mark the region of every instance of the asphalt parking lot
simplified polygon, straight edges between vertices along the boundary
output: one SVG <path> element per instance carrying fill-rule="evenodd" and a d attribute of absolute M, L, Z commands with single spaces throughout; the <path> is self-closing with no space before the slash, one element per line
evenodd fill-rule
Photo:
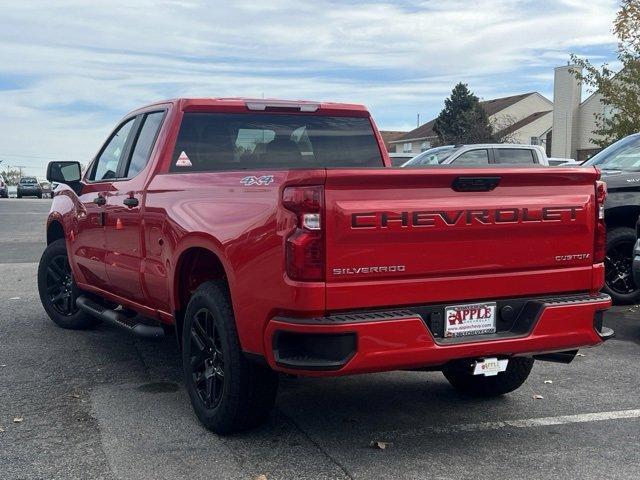
<path fill-rule="evenodd" d="M 640 410 L 638 362 L 640 351 L 640 308 L 618 307 L 607 313 L 606 324 L 616 330 L 617 337 L 598 348 L 586 350 L 570 366 L 538 362 L 528 382 L 517 392 L 496 400 L 470 400 L 455 393 L 439 373 L 399 372 L 333 379 L 283 379 L 276 408 L 266 425 L 250 433 L 222 438 L 199 427 L 180 382 L 178 353 L 172 337 L 156 341 L 138 339 L 120 330 L 105 326 L 89 331 L 64 331 L 48 320 L 40 304 L 35 285 L 37 262 L 44 245 L 44 220 L 49 207 L 49 200 L 0 200 L 0 479 L 137 479 L 180 478 L 252 479 L 264 474 L 267 479 L 472 478 L 476 479 L 591 478 L 640 479 Z M 371 441 L 388 442 L 385 450 L 370 448 Z"/>

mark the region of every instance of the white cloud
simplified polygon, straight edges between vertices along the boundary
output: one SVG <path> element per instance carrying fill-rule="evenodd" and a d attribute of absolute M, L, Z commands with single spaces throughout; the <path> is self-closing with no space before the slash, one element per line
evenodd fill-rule
<path fill-rule="evenodd" d="M 87 161 L 117 119 L 128 110 L 157 99 L 175 96 L 261 96 L 361 102 L 370 106 L 380 127 L 411 126 L 418 111 L 424 120 L 439 109 L 442 101 L 456 81 L 465 81 L 483 98 L 535 89 L 549 92 L 548 76 L 553 66 L 563 63 L 570 51 L 603 56 L 603 46 L 613 43 L 610 28 L 617 2 L 600 0 L 526 1 L 507 0 L 384 2 L 379 0 L 294 2 L 289 0 L 216 2 L 182 0 L 122 2 L 57 0 L 25 2 L 4 6 L 0 26 L 0 158 L 42 166 L 47 158 L 66 158 Z"/>

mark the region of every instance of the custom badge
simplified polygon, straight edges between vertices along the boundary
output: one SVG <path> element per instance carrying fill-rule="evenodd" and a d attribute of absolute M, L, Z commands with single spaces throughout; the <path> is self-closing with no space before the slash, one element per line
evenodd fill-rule
<path fill-rule="evenodd" d="M 187 155 L 184 151 L 182 151 L 176 162 L 176 166 L 179 167 L 191 167 L 192 163 Z"/>

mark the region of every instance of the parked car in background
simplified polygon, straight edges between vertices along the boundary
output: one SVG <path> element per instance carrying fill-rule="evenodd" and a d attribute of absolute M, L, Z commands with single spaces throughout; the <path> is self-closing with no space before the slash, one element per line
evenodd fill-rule
<path fill-rule="evenodd" d="M 39 198 L 43 198 L 43 190 L 36 177 L 22 177 L 19 181 L 17 188 L 17 198 L 21 198 L 27 196 L 34 196 Z"/>
<path fill-rule="evenodd" d="M 9 198 L 8 186 L 7 185 L 1 177 L 0 179 L 0 198 Z"/>
<path fill-rule="evenodd" d="M 506 144 L 485 144 L 453 145 L 434 147 L 414 157 L 401 167 L 423 167 L 452 164 L 463 166 L 482 165 L 486 166 L 497 165 L 539 165 L 546 166 L 550 165 L 544 149 L 540 145 Z M 554 163 L 560 160 L 571 163 L 571 159 L 554 159 Z"/>
<path fill-rule="evenodd" d="M 606 148 L 581 165 L 589 167 L 598 167 L 602 173 L 602 179 L 607 183 L 608 193 L 605 205 L 605 221 L 607 228 L 607 254 L 605 260 L 606 275 L 604 291 L 610 295 L 615 303 L 620 304 L 638 303 L 640 299 L 640 283 L 635 282 L 632 270 L 633 251 L 636 240 L 636 222 L 640 213 L 640 133 L 624 138 Z"/>
<path fill-rule="evenodd" d="M 391 162 L 391 166 L 395 167 L 399 167 L 415 156 L 415 154 L 411 153 L 396 153 L 392 152 L 388 154 Z"/>
<path fill-rule="evenodd" d="M 581 162 L 576 161 L 575 159 L 571 159 L 552 157 L 547 157 L 548 162 L 549 166 L 581 166 Z"/>
<path fill-rule="evenodd" d="M 42 189 L 42 194 L 43 198 L 51 198 L 52 194 L 53 188 L 51 183 L 45 180 L 39 182 Z"/>
<path fill-rule="evenodd" d="M 102 321 L 151 337 L 172 329 L 180 343 L 184 383 L 197 416 L 205 426 L 221 434 L 246 429 L 261 422 L 275 402 L 279 372 L 302 376 L 332 376 L 407 369 L 440 369 L 453 387 L 470 396 L 500 396 L 521 387 L 537 360 L 571 362 L 579 348 L 599 345 L 614 333 L 601 320 L 611 298 L 599 292 L 604 280 L 605 222 L 596 215 L 607 194 L 595 168 L 393 169 L 368 111 L 362 105 L 212 98 L 174 100 L 151 105 L 127 114 L 100 150 L 83 177 L 78 162 L 50 162 L 47 179 L 65 184 L 57 189 L 47 221 L 47 245 L 38 268 L 38 287 L 45 312 L 62 328 L 81 329 Z"/>

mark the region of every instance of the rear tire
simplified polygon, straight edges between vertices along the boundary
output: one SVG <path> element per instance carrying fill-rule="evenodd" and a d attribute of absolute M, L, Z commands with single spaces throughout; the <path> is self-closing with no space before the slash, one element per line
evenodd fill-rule
<path fill-rule="evenodd" d="M 241 349 L 227 286 L 223 281 L 210 281 L 201 285 L 192 296 L 185 311 L 182 340 L 182 355 L 184 382 L 196 415 L 205 427 L 219 434 L 228 434 L 253 428 L 265 420 L 274 404 L 278 386 L 278 374 L 267 367 L 247 361 Z"/>
<path fill-rule="evenodd" d="M 487 377 L 480 375 L 473 375 L 468 368 L 468 362 L 460 363 L 449 366 L 443 369 L 443 373 L 445 377 L 456 390 L 463 394 L 476 397 L 496 397 L 513 391 L 519 388 L 527 379 L 532 369 L 535 359 L 523 357 L 512 357 L 509 361 L 506 371 L 499 373 L 495 376 Z"/>
<path fill-rule="evenodd" d="M 64 329 L 85 329 L 98 324 L 99 320 L 82 311 L 76 306 L 75 302 L 80 293 L 75 283 L 68 261 L 65 239 L 58 239 L 47 246 L 41 257 L 38 269 L 38 288 L 41 301 L 46 312 L 53 322 Z"/>
<path fill-rule="evenodd" d="M 636 233 L 633 228 L 625 227 L 618 227 L 607 232 L 605 267 L 605 285 L 602 291 L 610 295 L 614 304 L 618 305 L 633 304 L 640 302 L 640 289 L 635 283 L 632 272 L 633 250 L 636 240 Z"/>

